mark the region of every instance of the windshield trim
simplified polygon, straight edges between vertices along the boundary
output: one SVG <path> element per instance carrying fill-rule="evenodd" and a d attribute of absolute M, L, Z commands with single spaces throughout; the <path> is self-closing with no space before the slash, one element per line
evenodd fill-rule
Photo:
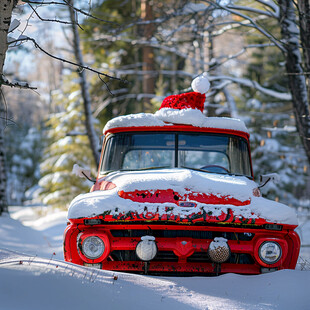
<path fill-rule="evenodd" d="M 250 136 L 249 132 L 239 130 L 231 129 L 220 128 L 210 127 L 197 127 L 189 125 L 179 124 L 167 124 L 167 126 L 151 126 L 129 127 L 118 127 L 112 128 L 106 131 L 105 134 L 106 137 L 110 135 L 110 134 L 125 133 L 149 132 L 179 132 L 190 133 L 194 132 L 199 133 L 213 133 L 224 134 L 243 137 L 248 141 Z"/>

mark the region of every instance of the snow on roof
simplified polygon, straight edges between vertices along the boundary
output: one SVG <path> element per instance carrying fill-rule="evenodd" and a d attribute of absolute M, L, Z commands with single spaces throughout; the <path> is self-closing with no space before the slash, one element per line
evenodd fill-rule
<path fill-rule="evenodd" d="M 153 126 L 165 126 L 164 122 L 154 117 L 154 114 L 148 113 L 139 113 L 137 114 L 132 114 L 123 116 L 119 116 L 109 121 L 105 126 L 103 130 L 104 135 L 108 130 L 115 128 L 124 127 L 132 127 Z"/>
<path fill-rule="evenodd" d="M 110 130 L 114 128 L 127 127 L 143 127 L 166 126 L 170 126 L 173 124 L 181 124 L 204 128 L 212 128 L 234 130 L 249 133 L 243 121 L 236 119 L 224 117 L 206 117 L 197 109 L 184 109 L 180 110 L 168 108 L 162 108 L 154 114 L 148 113 L 142 113 L 116 117 L 108 122 L 103 129 L 103 133 L 106 134 Z"/>

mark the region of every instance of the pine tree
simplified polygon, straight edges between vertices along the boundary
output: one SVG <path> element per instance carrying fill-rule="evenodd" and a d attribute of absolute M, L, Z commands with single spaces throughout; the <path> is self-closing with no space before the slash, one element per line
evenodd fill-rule
<path fill-rule="evenodd" d="M 44 151 L 43 160 L 40 167 L 43 176 L 38 183 L 42 188 L 41 198 L 44 204 L 65 208 L 76 195 L 89 191 L 91 183 L 86 180 L 80 179 L 71 173 L 73 165 L 76 163 L 81 166 L 90 168 L 95 166 L 86 132 L 80 90 L 76 90 L 78 85 L 72 86 L 72 76 L 68 76 L 64 81 L 63 86 L 64 89 L 58 91 L 53 94 L 53 99 L 62 111 L 58 113 L 51 114 L 46 122 L 45 136 L 47 137 L 47 146 Z"/>
<path fill-rule="evenodd" d="M 247 125 L 250 129 L 252 134 L 251 141 L 254 172 L 256 176 L 273 172 L 279 173 L 280 178 L 278 184 L 269 184 L 261 191 L 270 198 L 275 199 L 287 204 L 298 207 L 298 199 L 305 195 L 306 177 L 308 167 L 307 160 L 295 127 L 295 121 L 291 102 L 284 101 L 280 101 L 256 91 L 250 90 L 247 88 L 243 90 L 243 95 L 238 105 L 244 114 L 251 115 L 247 118 Z M 258 82 L 265 87 L 280 92 L 289 92 L 288 87 L 288 78 L 285 72 L 285 56 L 275 46 L 263 46 L 270 43 L 267 38 L 246 32 L 245 39 L 245 43 L 249 45 L 262 46 L 252 49 L 248 53 L 245 76 Z M 260 25 L 276 37 L 280 37 L 280 27 L 276 19 L 269 18 L 260 19 Z M 261 4 L 257 3 L 255 7 L 259 8 Z M 243 1 L 237 2 L 242 5 Z"/>
<path fill-rule="evenodd" d="M 8 203 L 11 205 L 22 205 L 25 200 L 31 198 L 26 195 L 27 192 L 31 187 L 36 185 L 40 177 L 39 164 L 42 152 L 43 145 L 42 144 L 42 138 L 40 128 L 29 128 L 31 129 L 12 127 L 7 129 L 6 146 L 8 174 L 7 190 L 8 198 Z"/>

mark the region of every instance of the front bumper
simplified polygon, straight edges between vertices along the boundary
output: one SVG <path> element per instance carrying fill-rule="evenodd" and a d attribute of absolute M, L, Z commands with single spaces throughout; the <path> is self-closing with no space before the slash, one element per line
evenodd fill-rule
<path fill-rule="evenodd" d="M 298 236 L 288 224 L 280 231 L 269 230 L 262 226 L 239 226 L 218 225 L 210 226 L 202 225 L 158 224 L 154 223 L 114 224 L 88 226 L 88 225 L 73 223 L 68 226 L 65 232 L 64 243 L 64 252 L 65 260 L 81 265 L 94 266 L 107 270 L 154 274 L 178 274 L 193 275 L 230 273 L 249 274 L 260 274 L 263 269 L 294 269 L 296 265 L 300 247 L 300 241 Z M 92 260 L 84 256 L 79 245 L 79 240 L 83 237 L 93 235 L 98 236 L 105 240 L 106 247 L 102 257 Z M 280 244 L 282 249 L 282 257 L 277 263 L 270 265 L 265 264 L 258 256 L 258 247 L 265 241 L 274 241 Z M 220 264 L 212 262 L 208 254 L 208 248 L 216 236 L 225 238 L 230 249 L 230 258 L 225 262 Z M 148 262 L 141 261 L 134 252 L 143 235 L 154 235 L 158 251 L 156 257 Z"/>

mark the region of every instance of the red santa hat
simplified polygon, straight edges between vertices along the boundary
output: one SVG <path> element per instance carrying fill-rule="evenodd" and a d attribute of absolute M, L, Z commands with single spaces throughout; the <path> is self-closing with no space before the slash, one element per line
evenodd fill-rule
<path fill-rule="evenodd" d="M 192 81 L 191 86 L 194 92 L 185 93 L 176 95 L 172 95 L 165 98 L 162 103 L 160 109 L 165 108 L 175 109 L 179 110 L 186 109 L 197 109 L 203 112 L 204 108 L 204 103 L 206 98 L 205 93 L 210 89 L 210 83 L 207 77 L 207 73 L 205 71 L 203 74 L 197 77 Z"/>

